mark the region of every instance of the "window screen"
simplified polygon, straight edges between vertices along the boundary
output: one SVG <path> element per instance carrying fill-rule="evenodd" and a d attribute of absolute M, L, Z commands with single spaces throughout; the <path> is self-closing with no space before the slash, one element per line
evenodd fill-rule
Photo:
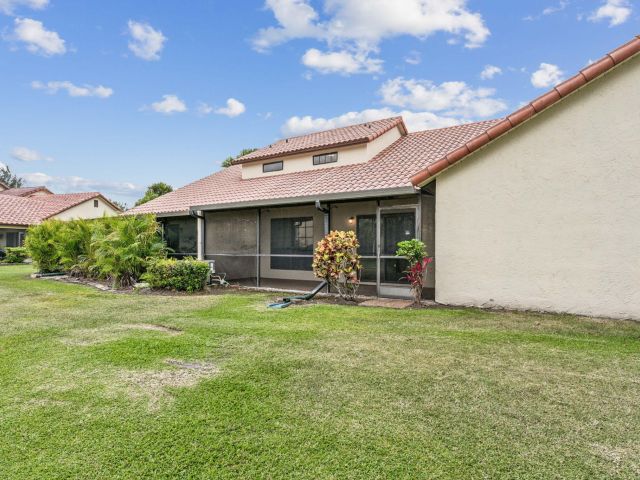
<path fill-rule="evenodd" d="M 318 155 L 314 155 L 313 158 L 313 164 L 316 165 L 320 165 L 324 164 L 337 162 L 338 158 L 338 153 L 336 152 L 332 152 L 334 153 L 330 153 Z"/>
<path fill-rule="evenodd" d="M 415 237 L 415 212 L 384 213 L 381 217 L 381 255 L 395 255 L 398 242 L 411 239 Z"/>
<path fill-rule="evenodd" d="M 359 215 L 357 218 L 356 233 L 359 244 L 359 254 L 365 256 L 376 256 L 376 215 Z"/>
<path fill-rule="evenodd" d="M 275 162 L 267 163 L 263 164 L 263 173 L 279 171 L 283 170 L 283 163 L 282 161 L 279 161 Z"/>
<path fill-rule="evenodd" d="M 272 269 L 286 270 L 311 270 L 314 240 L 313 237 L 313 217 L 300 217 L 296 218 L 277 218 L 271 219 L 271 255 L 309 255 L 304 257 L 272 256 L 270 263 Z"/>
<path fill-rule="evenodd" d="M 195 218 L 179 218 L 167 219 L 164 224 L 164 238 L 168 247 L 172 249 L 171 255 L 180 258 L 184 256 L 197 256 L 197 227 Z"/>

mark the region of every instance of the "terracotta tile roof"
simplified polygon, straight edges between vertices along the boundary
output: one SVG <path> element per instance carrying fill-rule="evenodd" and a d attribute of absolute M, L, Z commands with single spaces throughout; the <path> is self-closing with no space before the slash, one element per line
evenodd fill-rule
<path fill-rule="evenodd" d="M 426 166 L 419 172 L 412 176 L 411 181 L 414 185 L 423 185 L 428 180 L 450 166 L 458 162 L 474 151 L 482 147 L 526 121 L 616 66 L 640 52 L 640 35 L 609 53 L 602 58 L 582 70 L 575 76 L 559 84 L 549 91 L 513 113 L 455 150 L 444 155 L 436 161 Z"/>
<path fill-rule="evenodd" d="M 444 128 L 411 133 L 399 139 L 368 162 L 243 180 L 241 176 L 241 165 L 235 165 L 176 190 L 126 212 L 126 214 L 151 213 L 175 213 L 188 211 L 190 207 L 208 205 L 223 208 L 249 204 L 270 203 L 304 198 L 308 201 L 333 195 L 337 197 L 370 191 L 388 192 L 395 190 L 410 193 L 415 190 L 410 181 L 411 175 L 462 145 L 500 120 L 491 120 Z"/>
<path fill-rule="evenodd" d="M 257 150 L 235 160 L 234 165 L 251 161 L 284 156 L 308 151 L 369 142 L 397 126 L 406 134 L 407 130 L 401 117 L 392 117 L 390 118 L 333 129 L 280 140 L 266 147 Z"/>
<path fill-rule="evenodd" d="M 85 192 L 87 193 L 55 194 L 45 196 L 29 197 L 21 197 L 9 195 L 0 195 L 0 224 L 9 225 L 21 225 L 26 226 L 39 223 L 48 218 L 86 201 L 98 197 L 105 198 L 98 192 Z"/>
<path fill-rule="evenodd" d="M 4 191 L 0 191 L 0 195 L 8 195 L 22 197 L 27 197 L 36 193 L 41 192 L 45 192 L 49 194 L 53 193 L 44 186 L 37 186 L 35 187 L 28 187 L 10 188 Z"/>

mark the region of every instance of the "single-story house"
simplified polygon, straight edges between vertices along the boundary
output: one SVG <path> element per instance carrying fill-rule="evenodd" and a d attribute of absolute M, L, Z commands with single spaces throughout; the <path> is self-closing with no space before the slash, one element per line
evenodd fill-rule
<path fill-rule="evenodd" d="M 45 187 L 24 187 L 22 188 L 7 188 L 0 191 L 0 248 L 21 246 L 24 240 L 26 229 L 47 219 L 55 219 L 66 220 L 82 218 L 87 219 L 118 215 L 122 210 L 98 192 L 59 194 L 52 193 Z"/>
<path fill-rule="evenodd" d="M 249 285 L 305 288 L 315 283 L 310 266 L 314 244 L 330 229 L 349 229 L 357 232 L 364 267 L 362 291 L 383 296 L 406 296 L 410 292 L 401 279 L 405 261 L 394 256 L 397 241 L 415 237 L 423 240 L 436 260 L 426 279 L 425 295 L 445 304 L 517 308 L 640 319 L 640 37 L 634 38 L 505 118 L 412 133 L 408 133 L 402 118 L 396 117 L 281 140 L 235 160 L 234 165 L 126 212 L 156 214 L 164 225 L 167 242 L 178 253 L 216 261 L 217 270 L 226 272 L 229 279 Z"/>

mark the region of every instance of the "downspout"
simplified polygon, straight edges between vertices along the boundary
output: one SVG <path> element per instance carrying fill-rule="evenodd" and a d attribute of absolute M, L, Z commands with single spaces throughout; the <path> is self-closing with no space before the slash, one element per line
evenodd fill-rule
<path fill-rule="evenodd" d="M 318 211 L 322 212 L 324 216 L 324 220 L 323 231 L 325 236 L 329 234 L 330 226 L 330 206 L 323 207 L 320 200 L 315 200 L 315 206 Z M 330 293 L 330 286 L 327 281 L 326 288 L 327 293 Z"/>
<path fill-rule="evenodd" d="M 199 212 L 194 211 L 190 209 L 189 212 L 189 216 L 196 219 L 197 233 L 197 256 L 198 260 L 204 260 L 205 256 L 204 248 L 205 224 L 205 217 Z"/>
<path fill-rule="evenodd" d="M 315 203 L 315 207 L 316 209 L 324 214 L 324 235 L 327 235 L 329 233 L 329 229 L 330 227 L 329 222 L 330 208 L 326 207 L 323 207 L 320 200 L 316 200 Z"/>

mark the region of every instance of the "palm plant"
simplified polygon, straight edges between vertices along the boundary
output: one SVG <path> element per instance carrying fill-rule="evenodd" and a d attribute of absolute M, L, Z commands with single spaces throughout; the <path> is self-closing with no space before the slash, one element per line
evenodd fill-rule
<path fill-rule="evenodd" d="M 96 229 L 91 240 L 91 247 L 95 256 L 95 264 L 96 268 L 104 278 L 111 280 L 116 287 L 124 287 L 132 285 L 144 272 L 149 258 L 166 257 L 166 247 L 161 238 L 159 227 L 153 215 L 138 216 L 118 217 L 117 221 L 107 221 L 102 228 Z"/>
<path fill-rule="evenodd" d="M 58 246 L 59 246 L 58 235 L 63 223 L 58 220 L 46 220 L 40 224 L 29 228 L 25 240 L 25 246 L 30 257 L 38 268 L 40 272 L 45 273 L 56 272 L 60 270 Z"/>
<path fill-rule="evenodd" d="M 92 262 L 87 262 L 87 254 L 91 249 L 92 221 L 82 220 L 74 220 L 63 223 L 58 234 L 58 251 L 59 261 L 64 271 L 73 276 L 87 276 Z"/>

